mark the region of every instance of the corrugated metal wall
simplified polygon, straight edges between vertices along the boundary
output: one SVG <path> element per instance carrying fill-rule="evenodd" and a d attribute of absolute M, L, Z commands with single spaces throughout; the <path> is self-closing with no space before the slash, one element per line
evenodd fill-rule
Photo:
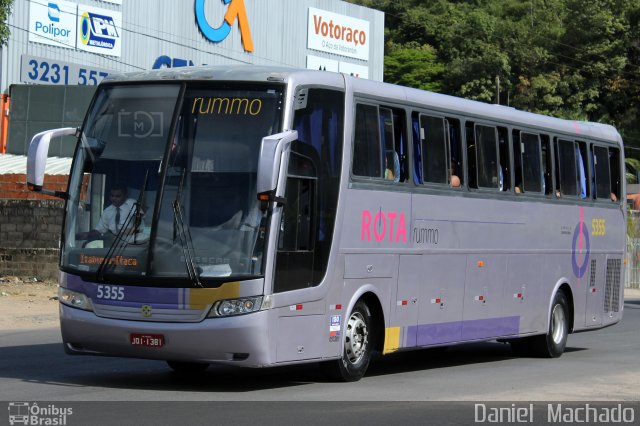
<path fill-rule="evenodd" d="M 12 34 L 2 53 L 1 92 L 6 92 L 9 85 L 19 83 L 21 58 L 23 54 L 121 72 L 150 69 L 160 55 L 189 60 L 196 64 L 218 64 L 241 63 L 268 65 L 281 65 L 305 68 L 308 54 L 369 67 L 369 78 L 382 81 L 384 46 L 384 13 L 336 0 L 244 0 L 255 50 L 251 53 L 244 52 L 237 21 L 233 26 L 230 35 L 220 43 L 209 42 L 199 31 L 194 12 L 194 0 L 124 0 L 122 5 L 93 0 L 75 0 L 76 3 L 122 12 L 122 55 L 118 57 L 95 54 L 78 50 L 29 42 L 28 36 L 30 2 L 46 3 L 47 0 L 16 0 L 8 22 Z M 370 29 L 370 45 L 369 62 L 307 49 L 307 19 L 309 6 L 369 21 Z M 218 0 L 210 0 L 205 3 L 206 17 L 211 24 L 222 23 L 226 7 Z"/>
<path fill-rule="evenodd" d="M 79 127 L 82 123 L 86 111 L 96 88 L 95 86 L 61 86 L 11 85 L 11 112 L 9 118 L 8 138 L 6 148 L 6 154 L 27 155 L 29 144 L 34 134 L 50 129 L 66 127 Z M 76 138 L 69 136 L 52 139 L 49 148 L 49 156 L 62 157 L 71 157 L 74 151 Z"/>

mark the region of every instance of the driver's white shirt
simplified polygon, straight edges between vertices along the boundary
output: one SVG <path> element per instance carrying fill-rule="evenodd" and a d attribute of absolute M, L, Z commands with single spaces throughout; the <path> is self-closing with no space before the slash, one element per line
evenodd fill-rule
<path fill-rule="evenodd" d="M 109 231 L 115 234 L 119 231 L 124 224 L 129 214 L 133 214 L 132 209 L 133 211 L 136 201 L 130 198 L 129 197 L 120 207 L 120 213 L 119 224 L 116 224 L 116 220 L 117 208 L 113 205 L 108 206 L 104 211 L 95 229 L 102 234 L 103 234 Z M 144 227 L 144 223 L 141 220 L 140 228 Z M 133 225 L 133 218 L 129 224 Z M 143 214 L 142 210 L 140 213 Z"/>

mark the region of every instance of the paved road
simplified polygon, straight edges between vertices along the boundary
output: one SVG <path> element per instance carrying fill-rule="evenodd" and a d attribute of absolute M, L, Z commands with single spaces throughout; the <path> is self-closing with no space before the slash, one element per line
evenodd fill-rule
<path fill-rule="evenodd" d="M 592 332 L 570 335 L 566 352 L 560 359 L 513 358 L 507 345 L 494 342 L 467 344 L 451 348 L 447 351 L 427 350 L 397 354 L 377 359 L 372 364 L 366 377 L 355 383 L 333 383 L 326 381 L 314 364 L 292 367 L 257 370 L 247 370 L 215 366 L 196 377 L 184 377 L 174 374 L 164 363 L 155 361 L 94 357 L 73 357 L 63 354 L 58 329 L 22 331 L 0 331 L 0 400 L 12 401 L 290 401 L 375 401 L 380 402 L 362 410 L 381 419 L 374 409 L 387 406 L 385 413 L 410 412 L 392 401 L 559 401 L 640 401 L 640 299 L 626 300 L 623 321 L 612 327 Z M 463 408 L 473 410 L 473 403 L 467 403 Z M 330 405 L 339 411 L 344 404 Z M 328 407 L 316 407 L 320 414 Z M 305 413 L 313 412 L 313 406 L 305 409 Z M 5 418 L 0 412 L 0 425 Z"/>

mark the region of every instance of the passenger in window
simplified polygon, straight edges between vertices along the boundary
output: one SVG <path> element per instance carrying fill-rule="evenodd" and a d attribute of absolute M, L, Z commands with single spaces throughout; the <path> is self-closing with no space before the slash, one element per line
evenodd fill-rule
<path fill-rule="evenodd" d="M 610 193 L 610 198 L 612 202 L 617 202 L 618 200 L 618 199 L 617 195 L 613 192 Z"/>
<path fill-rule="evenodd" d="M 385 157 L 385 174 L 384 176 L 385 180 L 396 181 L 394 174 L 394 173 L 390 168 L 390 164 L 389 166 L 390 160 L 390 154 L 388 153 Z M 393 158 L 391 158 L 391 163 L 393 163 Z"/>
<path fill-rule="evenodd" d="M 457 176 L 456 171 L 456 163 L 454 159 L 451 163 L 450 174 L 451 172 L 451 187 L 455 188 L 459 188 L 461 186 L 461 182 L 459 177 Z"/>

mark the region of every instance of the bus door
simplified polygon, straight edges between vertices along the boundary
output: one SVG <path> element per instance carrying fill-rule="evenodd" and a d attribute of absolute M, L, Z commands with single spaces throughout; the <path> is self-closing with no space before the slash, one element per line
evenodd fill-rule
<path fill-rule="evenodd" d="M 318 231 L 318 162 L 314 148 L 295 140 L 291 145 L 284 198 L 278 236 L 273 293 L 280 293 L 314 287 L 315 253 Z M 325 317 L 322 313 L 322 302 L 304 302 L 280 309 L 278 323 L 278 331 L 276 339 L 276 361 L 281 362 L 317 358 L 323 353 L 324 343 L 319 337 Z"/>
<path fill-rule="evenodd" d="M 276 265 L 277 270 L 274 288 L 275 292 L 279 292 L 309 287 L 313 287 L 314 255 L 318 223 L 318 195 L 317 186 L 318 176 L 317 169 L 319 162 L 312 147 L 296 141 L 292 145 L 289 161 L 285 198 L 280 228 Z"/>

